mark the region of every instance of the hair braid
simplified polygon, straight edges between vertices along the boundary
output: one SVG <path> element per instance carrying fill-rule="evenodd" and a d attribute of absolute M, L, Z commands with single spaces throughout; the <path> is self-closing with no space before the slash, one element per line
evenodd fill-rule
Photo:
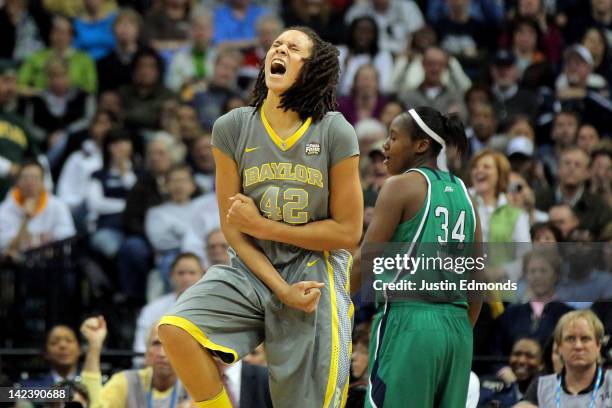
<path fill-rule="evenodd" d="M 313 44 L 311 56 L 307 58 L 295 83 L 282 94 L 280 105 L 284 110 L 295 110 L 303 121 L 310 116 L 314 122 L 321 120 L 326 113 L 336 108 L 336 97 L 335 93 L 339 75 L 339 62 L 338 57 L 339 53 L 336 47 L 329 43 L 324 41 L 313 31 L 306 27 L 292 27 L 287 30 L 296 30 L 305 33 L 311 40 Z M 268 91 L 265 81 L 265 66 L 260 71 L 252 93 L 250 105 L 256 107 L 255 112 L 262 106 Z"/>

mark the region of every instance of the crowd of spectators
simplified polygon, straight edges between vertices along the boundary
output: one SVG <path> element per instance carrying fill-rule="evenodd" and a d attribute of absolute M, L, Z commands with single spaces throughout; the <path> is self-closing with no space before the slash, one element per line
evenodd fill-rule
<path fill-rule="evenodd" d="M 481 377 L 481 406 L 512 406 L 526 393 L 534 374 L 554 371 L 553 331 L 560 317 L 574 309 L 592 309 L 603 322 L 605 343 L 612 324 L 612 252 L 612 0 L 145 0 L 0 0 L 0 22 L 4 28 L 0 45 L 0 255 L 2 267 L 23 267 L 28 251 L 74 236 L 80 243 L 79 267 L 86 269 L 94 299 L 92 310 L 82 310 L 83 316 L 96 313 L 96 300 L 134 311 L 124 341 L 115 340 L 114 325 L 109 324 L 108 342 L 146 355 L 133 358 L 136 370 L 117 374 L 103 387 L 96 362 L 108 329 L 102 317 L 80 328 L 91 348 L 85 363 L 96 375 L 87 378 L 87 389 L 75 396 L 98 402 L 101 396 L 127 399 L 127 389 L 140 381 L 155 383 L 154 399 L 176 398 L 174 373 L 158 372 L 169 369 L 153 325 L 182 291 L 202 276 L 210 265 L 228 263 L 227 244 L 220 230 L 211 147 L 212 124 L 223 113 L 246 104 L 267 48 L 285 26 L 307 25 L 338 47 L 341 69 L 337 92 L 338 109 L 355 128 L 361 152 L 360 165 L 365 202 L 365 228 L 370 221 L 378 192 L 387 177 L 382 146 L 391 120 L 406 109 L 424 105 L 459 115 L 465 125 L 470 148 L 462 157 L 448 150 L 444 166 L 465 180 L 475 200 L 486 243 L 520 243 L 504 255 L 514 260 L 494 270 L 499 281 L 508 278 L 520 283 L 514 299 L 486 303 L 475 331 L 475 356 L 497 356 L 497 362 L 475 361 L 473 370 Z M 80 378 L 78 338 L 71 328 L 58 325 L 48 332 L 46 347 L 51 372 L 41 380 L 46 385 Z M 362 304 L 357 296 L 350 405 L 359 406 L 367 379 L 367 344 L 372 305 Z M 239 384 L 241 378 L 260 384 L 262 374 L 247 363 L 226 376 Z M 261 351 L 252 360 L 261 365 Z M 131 396 L 138 404 L 145 395 Z"/>

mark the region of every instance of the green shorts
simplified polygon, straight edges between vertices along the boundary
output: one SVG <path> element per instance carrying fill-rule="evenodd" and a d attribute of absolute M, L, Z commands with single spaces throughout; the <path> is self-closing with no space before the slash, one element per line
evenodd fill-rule
<path fill-rule="evenodd" d="M 386 303 L 384 310 L 375 317 L 370 344 L 370 381 L 365 406 L 369 408 L 456 408 L 465 407 L 471 366 L 473 349 L 472 328 L 465 308 L 451 304 L 444 304 L 408 302 Z"/>
<path fill-rule="evenodd" d="M 351 358 L 351 337 L 353 308 L 348 291 L 349 275 L 353 257 L 346 250 L 326 252 L 306 252 L 295 260 L 278 271 L 289 284 L 307 280 L 317 281 L 325 283 L 317 309 L 311 315 L 286 306 L 254 275 L 238 257 L 232 256 L 230 266 L 212 266 L 201 280 L 182 294 L 168 314 L 161 319 L 160 324 L 170 324 L 180 327 L 189 333 L 204 347 L 228 363 L 232 363 L 242 358 L 264 341 L 270 377 L 270 391 L 274 407 L 335 408 L 341 406 L 346 398 Z"/>

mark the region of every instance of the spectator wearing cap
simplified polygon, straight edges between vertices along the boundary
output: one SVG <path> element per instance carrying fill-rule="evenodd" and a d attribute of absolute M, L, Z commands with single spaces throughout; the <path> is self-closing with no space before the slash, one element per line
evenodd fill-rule
<path fill-rule="evenodd" d="M 442 75 L 448 68 L 448 56 L 445 51 L 437 47 L 431 47 L 424 51 L 422 63 L 424 72 L 424 81 L 415 89 L 399 96 L 402 101 L 406 106 L 411 107 L 427 106 L 435 109 L 445 114 L 453 113 L 457 113 L 464 121 L 467 117 L 466 107 L 463 102 L 463 95 L 450 89 L 442 83 Z"/>
<path fill-rule="evenodd" d="M 47 62 L 52 58 L 62 58 L 68 60 L 68 75 L 70 84 L 88 93 L 93 93 L 97 91 L 97 76 L 94 61 L 87 54 L 72 48 L 73 30 L 71 23 L 67 18 L 57 16 L 53 18 L 50 35 L 50 47 L 39 51 L 29 56 L 19 69 L 18 82 L 22 93 L 31 94 L 44 90 L 47 85 L 48 78 L 46 70 Z"/>
<path fill-rule="evenodd" d="M 0 229 L 0 253 L 17 260 L 22 252 L 52 242 L 71 237 L 75 234 L 75 228 L 67 206 L 55 196 L 45 190 L 44 183 L 44 170 L 38 162 L 29 162 L 20 167 L 15 186 L 0 206 L 0 218 L 2 222 Z"/>
<path fill-rule="evenodd" d="M 519 85 L 520 74 L 516 62 L 516 57 L 512 51 L 502 49 L 496 53 L 491 70 L 491 75 L 493 79 L 492 92 L 495 98 L 494 107 L 498 115 L 501 129 L 505 129 L 510 122 L 514 120 L 517 115 L 521 115 L 533 119 L 538 108 L 537 96 L 533 91 L 521 88 Z"/>
<path fill-rule="evenodd" d="M 5 194 L 11 186 L 14 178 L 18 173 L 20 165 L 28 159 L 35 159 L 39 152 L 38 141 L 34 139 L 29 127 L 23 119 L 14 112 L 13 107 L 16 103 L 16 81 L 17 75 L 16 64 L 9 60 L 0 60 L 0 200 L 4 199 Z"/>
<path fill-rule="evenodd" d="M 565 110 L 573 110 L 580 114 L 584 122 L 591 123 L 603 134 L 612 134 L 612 127 L 609 118 L 612 113 L 612 102 L 607 98 L 608 92 L 608 85 L 605 79 L 597 74 L 593 74 L 593 59 L 589 51 L 584 46 L 577 44 L 567 49 L 564 54 L 564 66 L 563 71 L 556 83 L 556 102 Z"/>
<path fill-rule="evenodd" d="M 518 173 L 524 178 L 529 181 L 529 185 L 536 191 L 540 191 L 549 186 L 548 180 L 546 178 L 543 165 L 535 156 L 535 148 L 534 144 L 535 138 L 535 132 L 529 121 L 524 117 L 517 116 L 507 130 L 506 133 L 510 139 L 506 151 L 513 171 Z"/>
<path fill-rule="evenodd" d="M 382 49 L 390 52 L 395 55 L 402 53 L 406 49 L 407 43 L 407 39 L 415 32 L 424 26 L 424 20 L 420 9 L 416 2 L 412 0 L 407 1 L 403 0 L 369 0 L 364 3 L 356 3 L 350 7 L 345 16 L 345 20 L 347 24 L 351 24 L 354 19 L 361 16 L 369 16 L 374 18 L 378 25 L 380 45 Z"/>
<path fill-rule="evenodd" d="M 604 335 L 604 328 L 602 323 L 591 310 L 581 310 L 567 313 L 558 322 L 554 332 L 554 343 L 564 365 L 563 371 L 559 374 L 552 374 L 539 377 L 534 380 L 527 390 L 522 402 L 518 404 L 515 408 L 553 408 L 557 406 L 574 406 L 578 407 L 597 406 L 604 406 L 609 402 L 612 391 L 612 371 L 604 369 L 600 364 L 601 358 L 600 354 Z M 603 404 L 596 404 L 592 401 L 603 401 Z"/>
<path fill-rule="evenodd" d="M 559 98 L 564 99 L 568 99 L 573 95 L 571 91 L 578 92 L 578 90 L 588 89 L 592 91 L 598 92 L 605 96 L 608 96 L 608 85 L 606 79 L 600 75 L 593 72 L 595 62 L 589 50 L 584 46 L 580 44 L 576 44 L 566 49 L 564 53 L 564 68 L 563 72 L 557 79 L 555 86 Z"/>
<path fill-rule="evenodd" d="M 555 187 L 543 191 L 536 196 L 536 206 L 543 211 L 547 211 L 554 205 L 565 204 L 571 207 L 580 221 L 581 227 L 591 230 L 596 237 L 612 218 L 611 208 L 603 201 L 601 196 L 593 194 L 588 191 L 586 183 L 589 179 L 590 157 L 585 151 L 577 147 L 568 147 L 561 152 L 559 160 L 559 182 Z"/>
<path fill-rule="evenodd" d="M 212 15 L 207 11 L 203 9 L 198 9 L 193 14 L 191 18 L 190 39 L 188 46 L 178 51 L 171 60 L 166 77 L 166 84 L 168 88 L 175 92 L 179 93 L 184 85 L 189 83 L 208 80 L 212 76 L 216 51 L 212 46 L 213 24 Z"/>
<path fill-rule="evenodd" d="M 130 9 L 126 9 L 119 12 L 114 21 L 112 27 L 113 35 L 115 40 L 113 49 L 105 56 L 99 59 L 96 65 L 98 76 L 100 93 L 109 90 L 116 90 L 121 86 L 129 84 L 132 79 L 133 60 L 140 48 L 139 39 L 142 22 L 139 14 Z"/>

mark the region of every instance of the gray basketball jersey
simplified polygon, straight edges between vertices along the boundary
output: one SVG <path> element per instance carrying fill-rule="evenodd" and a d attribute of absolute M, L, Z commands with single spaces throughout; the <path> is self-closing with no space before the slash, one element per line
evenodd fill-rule
<path fill-rule="evenodd" d="M 292 136 L 285 140 L 280 139 L 268 123 L 262 110 L 256 111 L 252 106 L 233 110 L 219 118 L 215 123 L 213 129 L 213 145 L 235 160 L 241 176 L 243 193 L 253 198 L 262 215 L 273 220 L 295 225 L 329 218 L 329 168 L 344 159 L 359 154 L 357 137 L 353 128 L 339 112 L 328 112 L 321 121 L 313 124 L 309 118 Z M 279 266 L 289 263 L 306 250 L 291 245 L 270 241 L 257 241 L 274 266 Z"/>

